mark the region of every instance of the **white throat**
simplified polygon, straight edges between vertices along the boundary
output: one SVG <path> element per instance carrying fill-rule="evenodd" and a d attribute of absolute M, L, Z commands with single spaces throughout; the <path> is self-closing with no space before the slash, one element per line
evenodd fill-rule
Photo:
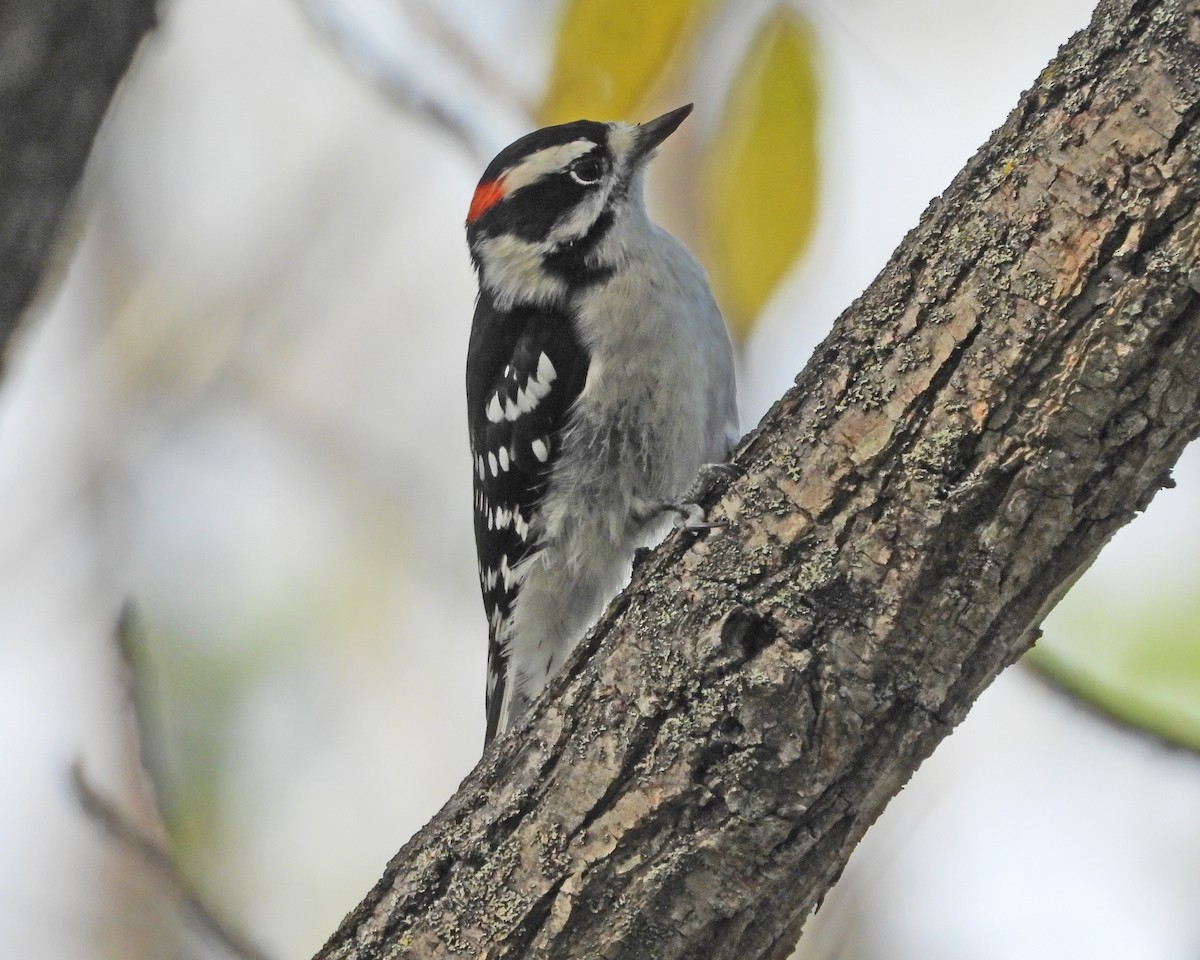
<path fill-rule="evenodd" d="M 545 270 L 543 260 L 555 247 L 546 241 L 536 242 L 525 241 L 511 234 L 504 234 L 499 236 L 482 238 L 474 244 L 480 271 L 480 285 L 491 297 L 496 308 L 502 312 L 508 312 L 515 304 L 544 305 L 564 299 L 567 291 L 565 281 Z"/>

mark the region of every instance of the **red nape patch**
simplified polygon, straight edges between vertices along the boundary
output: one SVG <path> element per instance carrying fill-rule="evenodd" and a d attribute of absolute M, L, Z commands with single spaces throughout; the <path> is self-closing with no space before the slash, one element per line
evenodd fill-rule
<path fill-rule="evenodd" d="M 468 213 L 467 222 L 472 223 L 484 214 L 504 197 L 504 189 L 499 179 L 481 182 L 476 189 Z"/>

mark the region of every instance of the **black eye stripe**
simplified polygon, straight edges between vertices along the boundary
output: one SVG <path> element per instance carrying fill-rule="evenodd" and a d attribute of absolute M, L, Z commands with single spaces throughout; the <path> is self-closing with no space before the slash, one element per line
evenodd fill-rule
<path fill-rule="evenodd" d="M 498 232 L 511 233 L 524 240 L 534 242 L 544 239 L 562 214 L 576 205 L 583 197 L 587 188 L 568 176 L 557 175 L 543 178 L 513 193 L 498 210 L 500 218 L 489 229 Z M 486 222 L 486 215 L 480 222 Z"/>

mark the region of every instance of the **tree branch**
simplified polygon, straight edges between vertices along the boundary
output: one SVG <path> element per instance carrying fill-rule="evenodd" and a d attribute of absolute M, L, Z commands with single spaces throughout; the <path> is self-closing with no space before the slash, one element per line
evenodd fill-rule
<path fill-rule="evenodd" d="M 387 40 L 387 35 L 341 0 L 298 0 L 299 8 L 316 32 L 327 40 L 345 63 L 401 109 L 422 118 L 447 134 L 481 164 L 487 163 L 495 152 L 494 138 L 488 135 L 480 121 L 478 104 L 473 112 L 433 88 L 427 64 L 409 63 Z M 450 50 L 448 38 L 440 34 L 433 39 L 452 55 L 451 60 L 458 69 L 471 73 L 485 69 L 463 44 Z M 430 24 L 446 26 L 421 8 L 405 3 L 405 7 Z M 498 85 L 489 88 L 503 93 L 508 88 Z"/>
<path fill-rule="evenodd" d="M 9 341 L 44 272 L 68 202 L 81 175 L 95 135 L 117 85 L 128 66 L 142 37 L 155 24 L 155 0 L 19 0 L 0 5 L 0 279 L 0 372 Z"/>
<path fill-rule="evenodd" d="M 212 906 L 180 868 L 165 841 L 153 836 L 142 828 L 112 800 L 102 795 L 87 778 L 81 762 L 76 760 L 70 768 L 71 786 L 83 812 L 112 840 L 134 856 L 162 882 L 164 891 L 180 904 L 202 931 L 238 960 L 270 960 L 267 954 L 253 944 Z"/>
<path fill-rule="evenodd" d="M 1088 29 L 1068 43 L 1005 123 L 929 209 L 867 292 L 846 311 L 793 387 L 744 442 L 737 461 L 745 470 L 714 511 L 731 525 L 702 535 L 678 533 L 650 556 L 517 733 L 495 744 L 441 812 L 395 856 L 379 882 L 319 953 L 321 960 L 408 957 L 784 957 L 870 823 L 992 679 L 1032 644 L 1043 616 L 1119 527 L 1144 508 L 1200 425 L 1200 1 L 1104 0 Z"/>

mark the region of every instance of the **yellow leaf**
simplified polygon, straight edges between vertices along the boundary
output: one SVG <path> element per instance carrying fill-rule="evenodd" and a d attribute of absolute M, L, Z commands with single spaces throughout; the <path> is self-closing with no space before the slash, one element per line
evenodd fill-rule
<path fill-rule="evenodd" d="M 542 123 L 550 124 L 582 119 L 634 121 L 633 111 L 656 79 L 661 75 L 671 56 L 712 0 L 568 0 L 559 30 L 550 85 L 539 113 Z"/>
<path fill-rule="evenodd" d="M 767 18 L 754 41 L 732 87 L 706 163 L 703 194 L 712 252 L 708 262 L 715 288 L 734 337 L 741 342 L 748 334 L 765 302 L 812 236 L 816 216 L 819 172 L 817 142 L 819 87 L 815 63 L 816 37 L 807 20 L 795 10 L 779 9 Z"/>

